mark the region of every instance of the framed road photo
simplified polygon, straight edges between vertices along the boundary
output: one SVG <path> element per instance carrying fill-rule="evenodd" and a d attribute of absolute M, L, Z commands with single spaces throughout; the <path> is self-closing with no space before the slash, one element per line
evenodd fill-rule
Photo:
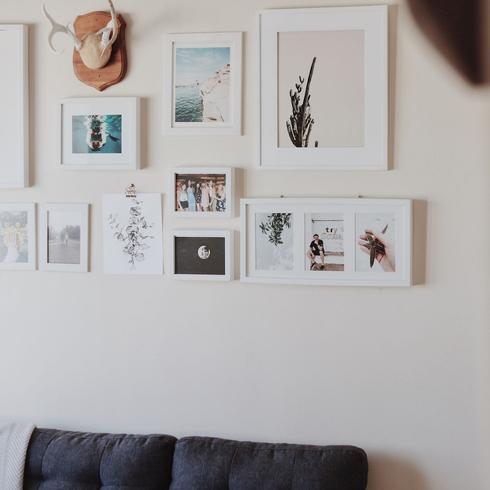
<path fill-rule="evenodd" d="M 35 204 L 31 203 L 0 203 L 0 270 L 35 270 L 36 266 L 36 227 Z"/>
<path fill-rule="evenodd" d="M 88 272 L 88 253 L 89 235 L 88 226 L 89 204 L 48 204 L 41 206 L 40 223 L 40 269 L 46 271 L 83 272 Z"/>
<path fill-rule="evenodd" d="M 173 232 L 171 248 L 172 252 L 172 274 L 180 279 L 193 280 L 222 281 L 230 281 L 233 277 L 233 236 L 231 231 L 193 230 L 179 230 Z"/>
<path fill-rule="evenodd" d="M 387 286 L 409 286 L 411 281 L 412 225 L 412 205 L 409 199 L 387 199 L 285 198 L 281 199 L 246 199 L 241 201 L 241 280 L 247 282 L 323 285 Z"/>
<path fill-rule="evenodd" d="M 352 169 L 387 170 L 388 128 L 388 6 L 374 6 L 267 10 L 259 14 L 260 50 L 260 135 L 259 164 L 261 168 L 300 169 Z"/>
<path fill-rule="evenodd" d="M 0 24 L 0 63 L 4 67 L 0 80 L 0 105 L 2 113 L 0 120 L 0 146 L 2 150 L 0 170 L 0 188 L 23 188 L 29 185 L 28 171 L 29 167 L 28 159 L 29 123 L 28 95 L 29 90 L 28 75 L 28 29 L 27 25 Z"/>
<path fill-rule="evenodd" d="M 138 97 L 110 98 L 89 98 L 67 99 L 61 102 L 60 107 L 61 135 L 61 165 L 65 168 L 71 169 L 110 170 L 137 170 L 140 166 L 140 103 Z"/>
<path fill-rule="evenodd" d="M 167 36 L 165 49 L 166 57 L 165 84 L 164 131 L 168 134 L 178 135 L 199 134 L 207 135 L 216 134 L 241 135 L 241 90 L 242 68 L 242 33 L 238 32 L 224 33 L 173 34 Z"/>
<path fill-rule="evenodd" d="M 232 168 L 214 167 L 182 167 L 174 170 L 170 195 L 173 196 L 173 211 L 179 217 L 189 218 L 206 217 L 229 218 L 233 216 L 234 208 L 234 172 Z"/>

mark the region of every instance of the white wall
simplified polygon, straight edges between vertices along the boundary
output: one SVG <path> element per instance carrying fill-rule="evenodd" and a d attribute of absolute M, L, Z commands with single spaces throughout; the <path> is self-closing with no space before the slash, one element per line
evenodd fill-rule
<path fill-rule="evenodd" d="M 483 490 L 490 486 L 490 477 L 484 469 L 488 459 L 490 406 L 489 387 L 489 249 L 490 109 L 488 92 L 467 87 L 421 36 L 404 4 L 391 8 L 391 42 L 394 169 L 388 172 L 356 173 L 326 172 L 267 172 L 254 169 L 257 122 L 254 37 L 256 10 L 268 7 L 328 5 L 314 0 L 174 0 L 116 1 L 129 20 L 130 72 L 123 83 L 107 91 L 107 95 L 143 95 L 144 170 L 136 173 L 65 172 L 57 165 L 57 99 L 66 96 L 89 96 L 95 93 L 74 79 L 69 53 L 56 57 L 47 48 L 48 29 L 42 19 L 39 0 L 2 0 L 0 22 L 22 22 L 31 24 L 32 188 L 20 191 L 0 191 L 0 201 L 86 201 L 93 202 L 91 274 L 0 273 L 0 417 L 34 421 L 40 426 L 99 431 L 164 432 L 179 435 L 198 434 L 271 441 L 356 444 L 368 450 L 371 465 L 370 490 Z M 419 286 L 407 289 L 322 288 L 232 284 L 181 283 L 165 277 L 112 277 L 103 275 L 100 222 L 102 193 L 120 191 L 131 181 L 142 191 L 163 192 L 170 168 L 186 164 L 232 164 L 246 169 L 242 185 L 247 196 L 305 195 L 410 197 L 415 199 L 415 275 Z M 245 133 L 244 137 L 168 138 L 161 137 L 162 77 L 162 36 L 163 32 L 222 31 L 246 31 Z M 47 4 L 60 20 L 67 21 L 77 13 L 105 7 L 102 1 L 71 2 L 50 0 Z M 166 215 L 165 229 L 181 224 Z M 229 227 L 238 228 L 237 219 Z"/>

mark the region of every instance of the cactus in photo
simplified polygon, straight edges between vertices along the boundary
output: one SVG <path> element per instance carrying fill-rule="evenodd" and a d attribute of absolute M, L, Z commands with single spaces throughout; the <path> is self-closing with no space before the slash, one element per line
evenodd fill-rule
<path fill-rule="evenodd" d="M 314 119 L 311 117 L 310 96 L 310 87 L 316 61 L 316 57 L 313 57 L 307 81 L 304 88 L 305 81 L 303 77 L 299 76 L 299 83 L 295 84 L 295 91 L 291 90 L 289 94 L 291 99 L 292 113 L 289 119 L 286 123 L 287 130 L 292 143 L 297 147 L 309 147 L 309 140 L 314 123 Z M 318 141 L 315 141 L 315 147 L 318 147 Z M 301 104 L 301 94 L 304 91 Z"/>

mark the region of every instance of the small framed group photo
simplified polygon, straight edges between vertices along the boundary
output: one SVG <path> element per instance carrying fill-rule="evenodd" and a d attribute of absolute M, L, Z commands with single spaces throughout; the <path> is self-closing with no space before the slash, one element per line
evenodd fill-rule
<path fill-rule="evenodd" d="M 70 203 L 66 204 L 57 203 L 41 205 L 40 218 L 40 269 L 46 271 L 79 272 L 88 272 L 89 221 L 89 204 Z"/>
<path fill-rule="evenodd" d="M 35 203 L 0 203 L 0 270 L 35 270 L 36 266 L 36 228 Z"/>
<path fill-rule="evenodd" d="M 229 218 L 233 216 L 234 210 L 234 170 L 230 168 L 210 167 L 189 167 L 175 169 L 173 173 L 171 195 L 173 195 L 173 212 L 180 217 L 206 217 Z"/>
<path fill-rule="evenodd" d="M 283 199 L 246 199 L 241 201 L 241 277 L 242 281 L 296 284 L 378 286 L 409 286 L 411 281 L 412 219 L 412 206 L 410 200 L 398 199 L 314 199 L 287 198 Z"/>
<path fill-rule="evenodd" d="M 171 34 L 167 36 L 165 50 L 166 55 L 165 66 L 165 84 L 164 131 L 168 134 L 178 135 L 199 134 L 241 135 L 241 110 L 242 98 L 241 94 L 242 76 L 242 32 L 224 33 Z"/>
<path fill-rule="evenodd" d="M 388 148 L 388 5 L 375 6 L 280 9 L 264 10 L 259 16 L 260 46 L 260 145 L 259 164 L 261 168 L 304 169 L 341 169 L 387 170 Z"/>
<path fill-rule="evenodd" d="M 231 281 L 233 277 L 233 232 L 226 230 L 179 230 L 173 232 L 171 237 L 172 265 L 172 274 L 179 279 L 194 280 L 223 281 Z"/>
<path fill-rule="evenodd" d="M 61 164 L 64 168 L 73 169 L 104 170 L 137 170 L 140 166 L 140 102 L 138 97 L 105 97 L 101 98 L 88 98 L 66 99 L 60 103 L 61 137 Z"/>

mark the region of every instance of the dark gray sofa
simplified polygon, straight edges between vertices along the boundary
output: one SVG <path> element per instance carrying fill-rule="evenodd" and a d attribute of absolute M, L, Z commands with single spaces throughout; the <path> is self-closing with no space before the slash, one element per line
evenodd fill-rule
<path fill-rule="evenodd" d="M 37 428 L 33 433 L 27 454 L 24 490 L 257 490 L 366 490 L 368 469 L 367 456 L 363 450 L 352 446 L 315 446 L 243 442 L 203 437 L 188 437 L 180 439 L 165 435 L 138 436 L 69 432 Z"/>

